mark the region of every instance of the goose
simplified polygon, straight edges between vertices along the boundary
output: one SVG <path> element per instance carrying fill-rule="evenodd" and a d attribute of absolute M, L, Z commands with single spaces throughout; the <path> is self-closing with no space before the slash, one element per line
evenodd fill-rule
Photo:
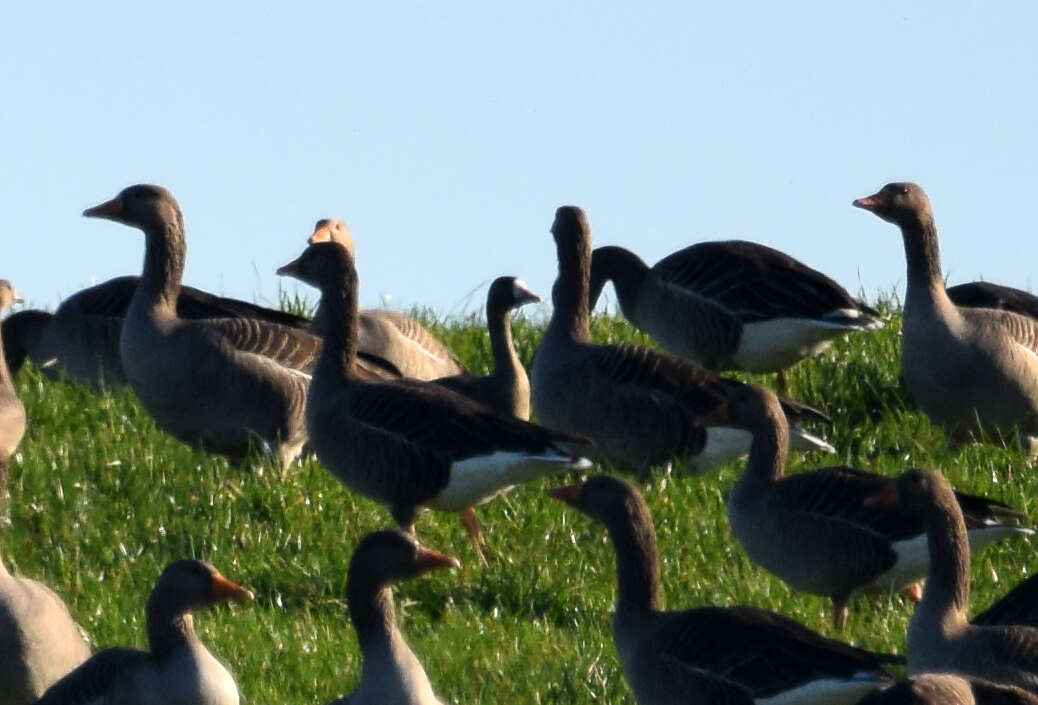
<path fill-rule="evenodd" d="M 453 390 L 487 406 L 500 414 L 514 416 L 523 420 L 530 420 L 530 388 L 527 374 L 514 348 L 510 323 L 511 310 L 528 303 L 541 302 L 541 298 L 536 294 L 519 278 L 507 276 L 495 279 L 488 291 L 486 309 L 487 322 L 494 367 L 490 375 L 461 374 L 437 379 L 435 383 Z"/>
<path fill-rule="evenodd" d="M 1019 688 L 971 678 L 965 678 L 951 673 L 925 673 L 898 681 L 870 694 L 860 701 L 859 705 L 1038 705 L 1038 697 Z"/>
<path fill-rule="evenodd" d="M 957 285 L 947 288 L 947 293 L 953 304 L 960 307 L 997 309 L 1009 311 L 1038 320 L 1038 297 L 1028 292 L 1014 288 L 983 281 L 976 281 Z"/>
<path fill-rule="evenodd" d="M 929 568 L 925 525 L 921 518 L 897 510 L 865 507 L 863 501 L 894 481 L 890 478 L 850 467 L 828 467 L 784 477 L 788 440 L 787 421 L 776 396 L 766 389 L 747 385 L 731 391 L 726 405 L 711 421 L 749 430 L 754 438 L 745 470 L 730 494 L 727 509 L 731 530 L 752 559 L 795 589 L 832 598 L 834 627 L 845 628 L 850 600 L 863 589 L 886 590 L 913 586 L 910 595 L 918 600 L 919 588 L 915 583 L 925 577 Z M 955 498 L 965 513 L 971 547 L 976 550 L 1008 536 L 1034 534 L 1032 529 L 1005 521 L 1025 516 L 1007 505 L 982 497 L 956 493 Z"/>
<path fill-rule="evenodd" d="M 849 332 L 880 329 L 883 324 L 876 310 L 850 296 L 847 291 L 833 280 L 781 251 L 753 242 L 733 240 L 694 244 L 663 258 L 651 268 L 633 252 L 618 246 L 597 247 L 592 254 L 590 282 L 590 306 L 592 310 L 606 281 L 612 280 L 622 313 L 635 327 L 653 337 L 665 350 L 714 370 L 741 370 L 753 372 L 781 372 L 806 357 L 823 351 L 834 338 Z"/>
<path fill-rule="evenodd" d="M 435 569 L 461 567 L 457 559 L 419 545 L 413 536 L 399 530 L 383 530 L 368 534 L 358 543 L 349 566 L 347 585 L 347 605 L 357 636 L 363 659 L 360 682 L 352 695 L 336 699 L 331 705 L 441 705 L 421 664 L 405 640 L 396 623 L 391 584 L 414 578 Z"/>
<path fill-rule="evenodd" d="M 358 312 L 358 351 L 372 354 L 391 362 L 404 376 L 424 380 L 466 374 L 466 368 L 451 351 L 424 326 L 414 318 L 398 312 L 384 309 L 369 309 Z M 343 220 L 335 218 L 319 219 L 307 243 L 335 241 L 346 248 L 355 258 L 355 246 L 351 231 Z M 324 313 L 319 305 L 310 330 L 322 338 Z"/>
<path fill-rule="evenodd" d="M 590 228 L 584 211 L 572 205 L 558 208 L 552 230 L 557 247 L 559 274 L 553 289 L 553 313 L 534 360 L 531 373 L 532 408 L 539 421 L 549 427 L 586 436 L 595 443 L 593 458 L 644 473 L 651 467 L 677 459 L 686 462 L 691 472 L 703 472 L 749 452 L 750 433 L 722 427 L 703 428 L 702 417 L 722 404 L 728 389 L 742 383 L 721 377 L 688 360 L 642 346 L 594 344 L 590 342 L 588 293 L 591 245 Z M 833 450 L 828 444 L 797 428 L 794 432 L 794 448 Z M 784 401 L 784 410 L 795 419 L 826 417 L 808 407 Z"/>
<path fill-rule="evenodd" d="M 299 454 L 306 438 L 303 414 L 310 369 L 320 348 L 320 340 L 303 331 L 253 318 L 214 318 L 187 320 L 178 317 L 176 307 L 185 260 L 186 245 L 181 211 L 170 191 L 153 185 L 137 185 L 124 188 L 114 199 L 84 211 L 85 217 L 102 218 L 140 229 L 145 233 L 144 272 L 131 300 L 120 335 L 120 357 L 123 370 L 145 409 L 154 417 L 159 427 L 181 440 L 227 456 L 232 463 L 242 464 L 254 445 L 272 454 L 285 466 Z"/>
<path fill-rule="evenodd" d="M 122 324 L 140 279 L 136 276 L 121 276 L 79 291 L 65 299 L 54 313 L 33 309 L 20 311 L 3 322 L 5 351 L 10 361 L 12 374 L 17 375 L 25 360 L 29 359 L 51 377 L 62 376 L 97 389 L 128 384 L 119 356 L 119 342 Z M 254 318 L 303 330 L 310 324 L 307 318 L 212 294 L 189 286 L 181 286 L 176 305 L 177 315 L 182 318 Z"/>
<path fill-rule="evenodd" d="M 1033 454 L 1038 451 L 1038 321 L 1009 311 L 957 307 L 949 300 L 941 274 L 937 232 L 929 201 L 923 189 L 913 183 L 890 183 L 873 195 L 855 200 L 852 205 L 869 211 L 902 229 L 908 271 L 902 330 L 901 376 L 908 393 L 928 417 L 941 426 L 953 444 L 974 440 L 974 432 L 1006 438 L 1018 431 L 1022 446 Z"/>
<path fill-rule="evenodd" d="M 208 705 L 238 705 L 239 695 L 234 678 L 224 665 L 209 652 L 194 632 L 192 612 L 221 602 L 253 600 L 253 593 L 222 576 L 211 564 L 198 560 L 184 559 L 168 564 L 156 582 L 147 603 L 147 625 L 149 649 L 145 651 L 123 647 L 112 647 L 102 650 L 50 687 L 38 701 L 37 705 L 89 705 L 133 703 L 137 705 L 182 705 L 186 703 L 204 703 Z"/>
<path fill-rule="evenodd" d="M 29 705 L 37 700 L 49 686 L 84 661 L 91 653 L 62 599 L 49 588 L 34 580 L 14 577 L 7 569 L 0 554 L 0 685 L 0 705 Z M 24 407 L 15 392 L 0 343 L 0 508 L 5 498 L 10 457 L 18 446 L 25 431 L 26 419 Z M 0 279 L 0 313 L 20 299 L 8 280 Z"/>
<path fill-rule="evenodd" d="M 306 422 L 311 446 L 324 466 L 350 489 L 387 505 L 398 524 L 411 530 L 419 507 L 457 512 L 482 557 L 483 539 L 473 509 L 511 487 L 552 472 L 589 467 L 589 461 L 580 456 L 590 448 L 587 440 L 501 415 L 457 393 L 433 383 L 407 379 L 370 382 L 358 379 L 355 375 L 357 276 L 349 251 L 335 243 L 311 244 L 297 259 L 277 271 L 319 288 L 326 317 L 326 336 L 306 403 Z"/>
<path fill-rule="evenodd" d="M 1017 625 L 972 625 L 965 620 L 969 602 L 969 578 L 970 556 L 965 520 L 949 483 L 939 474 L 914 468 L 900 475 L 896 482 L 880 490 L 866 501 L 873 506 L 900 506 L 904 512 L 921 517 L 926 525 L 931 568 L 925 591 L 909 622 L 906 650 L 909 674 L 933 671 L 945 671 L 1017 686 L 1038 694 L 1038 628 Z"/>
<path fill-rule="evenodd" d="M 824 637 L 782 615 L 758 608 L 709 606 L 681 611 L 660 610 L 659 562 L 654 527 L 647 506 L 635 488 L 621 479 L 599 474 L 580 484 L 549 489 L 547 494 L 574 507 L 606 526 L 616 554 L 618 589 L 613 625 L 614 642 L 623 668 L 638 705 L 676 705 L 828 703 L 832 705 L 852 704 L 892 679 L 883 664 L 899 662 L 897 657 L 870 652 Z"/>

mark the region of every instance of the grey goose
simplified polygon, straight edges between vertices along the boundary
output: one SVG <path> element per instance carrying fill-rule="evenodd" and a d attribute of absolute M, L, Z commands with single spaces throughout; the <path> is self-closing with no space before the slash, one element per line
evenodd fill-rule
<path fill-rule="evenodd" d="M 551 229 L 557 248 L 559 272 L 552 293 L 554 310 L 535 357 L 531 372 L 532 406 L 537 419 L 546 426 L 586 436 L 595 442 L 594 457 L 620 467 L 640 471 L 676 460 L 687 462 L 693 471 L 705 471 L 749 452 L 750 434 L 740 429 L 702 426 L 703 417 L 723 404 L 728 390 L 743 383 L 724 378 L 688 360 L 644 346 L 594 344 L 589 337 L 589 282 L 591 259 L 591 233 L 585 213 L 575 206 L 560 206 Z M 816 448 L 831 451 L 833 447 L 796 427 L 793 438 L 796 449 Z M 783 400 L 784 410 L 796 421 L 807 418 L 826 418 L 812 408 Z"/>
<path fill-rule="evenodd" d="M 711 421 L 749 430 L 754 436 L 744 472 L 728 496 L 728 515 L 733 533 L 754 561 L 798 590 L 829 597 L 833 601 L 835 627 L 842 629 L 846 623 L 849 602 L 862 590 L 889 590 L 913 586 L 913 598 L 918 599 L 918 585 L 912 585 L 926 576 L 929 568 L 925 524 L 920 516 L 903 512 L 899 507 L 884 508 L 864 506 L 865 499 L 895 482 L 892 478 L 849 467 L 827 467 L 785 476 L 788 440 L 787 422 L 776 396 L 768 390 L 748 385 L 731 391 L 726 405 Z M 974 551 L 1011 535 L 1032 535 L 1034 531 L 1018 524 L 1023 514 L 1002 503 L 983 497 L 957 493 L 953 494 L 965 515 L 969 542 Z"/>
<path fill-rule="evenodd" d="M 872 693 L 860 701 L 859 705 L 1038 705 L 1038 697 L 1022 689 L 949 673 L 924 673 L 898 681 Z"/>
<path fill-rule="evenodd" d="M 959 443 L 974 439 L 978 430 L 987 436 L 1010 438 L 1018 432 L 1022 446 L 1032 453 L 1038 452 L 1038 320 L 1010 311 L 956 306 L 949 298 L 942 279 L 937 231 L 930 203 L 923 189 L 913 183 L 890 183 L 874 194 L 852 203 L 901 228 L 907 264 L 907 280 L 902 331 L 901 375 L 907 391 L 926 415 L 943 428 L 950 441 Z"/>
<path fill-rule="evenodd" d="M 350 562 L 347 584 L 347 604 L 362 655 L 362 668 L 359 682 L 352 694 L 335 700 L 331 705 L 441 705 L 421 664 L 397 627 L 391 584 L 414 578 L 435 569 L 460 567 L 456 559 L 419 545 L 413 536 L 398 530 L 382 530 L 365 535 L 357 545 Z"/>
<path fill-rule="evenodd" d="M 122 647 L 109 647 L 97 653 L 48 689 L 38 701 L 38 705 L 183 705 L 187 703 L 211 705 L 238 705 L 239 695 L 234 678 L 224 665 L 211 654 L 194 632 L 192 612 L 223 602 L 253 600 L 252 593 L 225 578 L 210 564 L 199 560 L 185 559 L 168 564 L 156 582 L 147 602 L 148 651 Z"/>
<path fill-rule="evenodd" d="M 414 318 L 399 312 L 385 309 L 365 309 L 358 312 L 358 352 L 375 355 L 392 363 L 404 376 L 417 379 L 428 380 L 447 376 L 464 374 L 467 370 L 454 354 L 424 326 Z M 351 255 L 356 257 L 354 241 L 349 228 L 342 220 L 335 218 L 319 219 L 307 243 L 334 241 L 347 248 Z M 311 328 L 315 334 L 323 337 L 323 311 L 319 304 Z"/>
<path fill-rule="evenodd" d="M 880 490 L 867 501 L 874 506 L 899 505 L 905 512 L 921 517 L 926 525 L 931 568 L 922 599 L 917 605 L 909 623 L 906 650 L 909 674 L 933 671 L 950 672 L 1017 686 L 1038 695 L 1038 628 L 1018 625 L 976 625 L 968 623 L 970 554 L 965 522 L 949 482 L 939 474 L 924 470 L 909 470 L 901 475 L 895 483 Z"/>
<path fill-rule="evenodd" d="M 61 376 L 97 388 L 128 383 L 119 356 L 119 342 L 122 324 L 140 280 L 138 276 L 120 276 L 82 290 L 64 299 L 54 313 L 35 309 L 19 311 L 3 322 L 4 344 L 13 374 L 17 374 L 26 359 L 30 360 L 50 377 Z M 292 314 L 209 293 L 189 286 L 182 286 L 177 297 L 176 312 L 183 319 L 228 318 L 254 318 L 303 330 L 309 325 L 309 320 Z"/>
<path fill-rule="evenodd" d="M 6 567 L 0 554 L 0 686 L 0 705 L 29 705 L 37 700 L 47 688 L 86 659 L 90 651 L 62 599 L 46 586 L 36 581 L 13 576 Z M 0 344 L 0 508 L 5 502 L 10 458 L 21 441 L 26 425 L 25 409 L 14 390 L 4 356 L 3 348 Z M 19 298 L 7 280 L 0 280 L 0 313 Z"/>
<path fill-rule="evenodd" d="M 185 261 L 186 245 L 182 214 L 171 192 L 158 186 L 138 185 L 125 188 L 113 199 L 83 212 L 85 216 L 107 219 L 140 229 L 145 235 L 144 271 L 133 295 L 120 333 L 120 359 L 126 376 L 145 409 L 154 417 L 159 427 L 183 441 L 226 455 L 234 464 L 243 462 L 250 450 L 257 447 L 275 456 L 284 466 L 298 455 L 306 439 L 303 415 L 310 371 L 320 350 L 320 340 L 304 331 L 254 318 L 181 319 L 176 309 Z"/>
<path fill-rule="evenodd" d="M 530 420 L 530 390 L 529 379 L 514 347 L 510 319 L 512 310 L 528 303 L 540 302 L 541 298 L 533 292 L 521 279 L 510 276 L 494 279 L 488 291 L 486 308 L 487 324 L 494 368 L 489 375 L 477 375 L 469 373 L 439 378 L 434 382 L 466 396 L 504 415 L 511 415 L 524 420 Z"/>
<path fill-rule="evenodd" d="M 856 299 L 832 279 L 784 253 L 761 244 L 738 240 L 699 243 L 677 251 L 649 267 L 640 257 L 623 247 L 601 246 L 592 253 L 589 305 L 593 308 L 606 281 L 613 282 L 622 314 L 636 327 L 649 335 L 668 351 L 714 370 L 742 370 L 754 372 L 781 372 L 806 357 L 820 352 L 835 338 L 849 332 L 878 329 L 883 325 L 877 311 Z"/>
<path fill-rule="evenodd" d="M 547 492 L 605 525 L 616 553 L 617 595 L 613 624 L 614 642 L 627 679 L 639 705 L 789 704 L 806 703 L 851 704 L 892 679 L 884 664 L 898 662 L 899 658 L 871 652 L 825 637 L 780 614 L 758 608 L 709 606 L 679 611 L 665 611 L 660 608 L 659 560 L 652 518 L 642 498 L 633 486 L 617 478 L 602 475 L 592 477 L 582 484 L 551 489 Z"/>
<path fill-rule="evenodd" d="M 356 378 L 355 367 L 357 316 L 357 274 L 349 250 L 333 242 L 311 244 L 299 258 L 277 270 L 279 274 L 290 275 L 320 289 L 326 324 L 324 345 L 314 374 L 306 406 L 306 421 L 311 447 L 325 467 L 349 488 L 387 506 L 400 527 L 411 527 L 421 506 L 458 513 L 479 551 L 483 540 L 472 508 L 515 486 L 547 474 L 590 465 L 581 455 L 590 448 L 586 439 L 547 429 L 494 411 L 444 387 L 428 382 L 406 379 L 369 382 Z"/>

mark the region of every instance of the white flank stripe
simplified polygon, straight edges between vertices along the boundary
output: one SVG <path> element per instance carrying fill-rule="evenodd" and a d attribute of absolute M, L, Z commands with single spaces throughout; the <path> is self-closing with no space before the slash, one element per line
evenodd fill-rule
<path fill-rule="evenodd" d="M 590 462 L 582 458 L 575 461 L 565 456 L 555 454 L 536 456 L 516 451 L 508 451 L 473 457 L 452 463 L 448 485 L 437 496 L 428 502 L 426 506 L 445 511 L 460 511 L 483 503 L 516 485 L 550 474 L 575 468 L 582 469 L 590 466 Z"/>
<path fill-rule="evenodd" d="M 852 679 L 822 679 L 809 682 L 794 689 L 782 692 L 767 698 L 758 698 L 754 701 L 759 705 L 854 705 L 867 694 L 887 683 L 871 673 L 862 672 Z"/>

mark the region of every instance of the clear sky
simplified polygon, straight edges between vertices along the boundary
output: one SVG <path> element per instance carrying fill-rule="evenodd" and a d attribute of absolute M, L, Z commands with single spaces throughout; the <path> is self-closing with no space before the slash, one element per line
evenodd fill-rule
<path fill-rule="evenodd" d="M 500 274 L 517 274 L 546 297 L 556 270 L 549 228 L 556 206 L 572 202 L 588 210 L 597 244 L 623 244 L 650 261 L 704 239 L 745 238 L 779 247 L 868 296 L 904 283 L 902 244 L 895 228 L 849 204 L 892 180 L 917 180 L 931 196 L 940 231 L 945 274 L 952 283 L 981 278 L 1031 289 L 1038 260 L 1038 48 L 1038 3 L 904 2 L 615 3 L 597 2 L 142 3 L 122 3 L 16 3 L 6 7 L 0 33 L 0 227 L 5 249 L 1 270 L 31 301 L 48 306 L 87 284 L 140 269 L 144 239 L 123 225 L 83 219 L 80 212 L 135 182 L 154 182 L 173 190 L 185 214 L 189 250 L 185 282 L 223 294 L 270 302 L 280 283 L 273 270 L 298 254 L 316 218 L 339 215 L 350 223 L 357 241 L 362 304 L 427 305 L 446 315 L 481 307 L 487 281 Z"/>

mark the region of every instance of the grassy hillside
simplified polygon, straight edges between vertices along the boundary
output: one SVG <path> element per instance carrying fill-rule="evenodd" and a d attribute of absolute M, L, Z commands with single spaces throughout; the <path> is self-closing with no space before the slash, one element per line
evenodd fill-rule
<path fill-rule="evenodd" d="M 0 533 L 3 559 L 13 571 L 47 581 L 62 595 L 96 646 L 145 643 L 143 602 L 163 564 L 186 555 L 208 558 L 229 577 L 256 591 L 256 604 L 199 614 L 196 624 L 201 637 L 236 676 L 245 703 L 325 703 L 354 686 L 359 674 L 359 653 L 345 610 L 345 579 L 352 548 L 362 534 L 392 522 L 386 510 L 347 491 L 314 460 L 281 473 L 271 467 L 249 471 L 230 468 L 223 460 L 192 450 L 160 432 L 125 390 L 97 396 L 84 389 L 48 381 L 30 368 L 17 381 L 31 424 L 11 469 L 10 494 Z M 479 511 L 495 561 L 485 567 L 479 564 L 455 516 L 423 513 L 417 532 L 425 544 L 460 557 L 461 570 L 439 572 L 399 587 L 396 594 L 400 624 L 445 703 L 632 703 L 613 648 L 609 625 L 615 578 L 613 556 L 603 528 L 542 494 L 545 487 L 574 478 L 562 477 L 525 486 Z M 1036 513 L 1033 473 L 1018 451 L 977 445 L 954 453 L 937 430 L 907 403 L 897 384 L 899 317 L 893 313 L 884 332 L 852 336 L 792 371 L 790 396 L 822 408 L 836 421 L 828 436 L 839 456 L 792 456 L 792 470 L 842 462 L 893 474 L 911 465 L 941 468 L 957 487 L 997 498 Z M 657 525 L 667 607 L 749 604 L 778 610 L 831 635 L 827 600 L 795 593 L 750 562 L 729 533 L 723 502 L 741 467 L 735 463 L 714 474 L 688 478 L 679 468 L 641 484 Z M 869 648 L 902 651 L 910 606 L 897 595 L 873 595 L 855 602 L 845 638 Z M 1016 539 L 979 554 L 973 568 L 973 604 L 978 611 L 1036 567 L 1028 540 Z M 435 326 L 460 357 L 477 371 L 491 363 L 483 326 L 475 318 Z M 593 336 L 601 341 L 644 340 L 621 320 L 597 318 Z M 543 326 L 520 317 L 514 328 L 521 357 L 530 362 Z"/>

